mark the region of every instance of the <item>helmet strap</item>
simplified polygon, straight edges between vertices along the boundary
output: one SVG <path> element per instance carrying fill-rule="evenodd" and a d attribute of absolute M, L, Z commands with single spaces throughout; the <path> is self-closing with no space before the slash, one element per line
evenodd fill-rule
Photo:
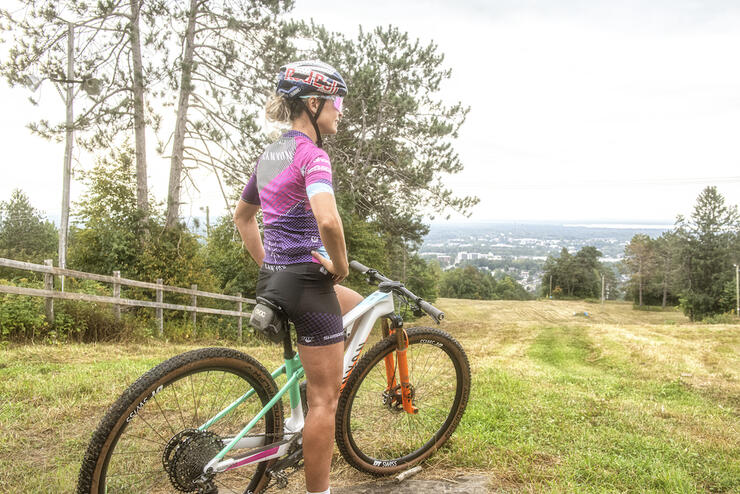
<path fill-rule="evenodd" d="M 321 112 L 326 101 L 325 99 L 320 99 L 319 105 L 315 115 L 312 114 L 311 111 L 305 101 L 301 100 L 301 101 L 305 108 L 311 122 L 314 128 L 316 135 L 316 143 L 317 147 L 322 148 L 322 138 L 317 122 L 317 120 Z"/>

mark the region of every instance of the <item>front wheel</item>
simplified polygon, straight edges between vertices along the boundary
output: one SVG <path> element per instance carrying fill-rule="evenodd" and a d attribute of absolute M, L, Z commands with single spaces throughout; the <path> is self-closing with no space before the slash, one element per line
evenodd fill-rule
<path fill-rule="evenodd" d="M 415 414 L 409 414 L 400 407 L 400 389 L 388 389 L 386 358 L 395 364 L 394 374 L 398 376 L 397 360 L 391 360 L 396 350 L 396 336 L 387 337 L 374 346 L 360 361 L 350 376 L 339 400 L 336 422 L 336 441 L 345 460 L 359 470 L 376 475 L 390 475 L 406 469 L 426 459 L 452 435 L 463 414 L 469 397 L 471 378 L 468 359 L 460 344 L 446 332 L 432 328 L 412 328 L 407 331 L 408 339 L 407 357 L 413 404 L 419 411 Z"/>
<path fill-rule="evenodd" d="M 269 480 L 265 472 L 268 462 L 262 462 L 217 474 L 204 486 L 200 477 L 206 464 L 223 448 L 224 444 L 256 415 L 277 391 L 275 383 L 267 370 L 252 357 L 232 349 L 222 348 L 205 348 L 188 352 L 169 359 L 140 377 L 108 410 L 93 435 L 81 467 L 77 489 L 78 494 L 119 493 L 235 492 L 261 492 Z M 280 440 L 283 426 L 282 408 L 279 401 L 249 432 L 250 440 L 257 447 Z M 197 429 L 228 405 L 243 397 L 242 403 L 206 430 Z M 245 451 L 232 450 L 226 458 Z M 255 392 L 248 397 L 244 395 L 251 390 Z"/>

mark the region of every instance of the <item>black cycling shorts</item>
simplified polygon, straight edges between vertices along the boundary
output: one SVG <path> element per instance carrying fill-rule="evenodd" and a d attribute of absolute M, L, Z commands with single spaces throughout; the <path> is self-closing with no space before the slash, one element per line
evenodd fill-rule
<path fill-rule="evenodd" d="M 265 298 L 280 306 L 286 313 L 295 325 L 299 344 L 310 346 L 324 346 L 344 341 L 345 335 L 343 328 L 341 310 L 336 294 L 332 277 L 324 267 L 317 263 L 305 263 L 282 265 L 264 263 L 260 270 L 257 285 L 257 295 Z"/>

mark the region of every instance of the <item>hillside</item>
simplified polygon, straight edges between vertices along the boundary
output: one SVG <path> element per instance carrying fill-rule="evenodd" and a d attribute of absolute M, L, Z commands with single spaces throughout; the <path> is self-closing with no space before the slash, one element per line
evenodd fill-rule
<path fill-rule="evenodd" d="M 460 473 L 486 474 L 494 492 L 739 492 L 740 485 L 740 325 L 690 325 L 680 312 L 635 312 L 630 305 L 553 301 L 512 302 L 441 299 L 437 304 L 448 313 L 442 327 L 457 336 L 467 351 L 473 371 L 473 388 L 467 412 L 451 441 L 426 464 L 420 478 L 451 478 Z M 107 407 L 128 384 L 150 367 L 176 353 L 215 342 L 201 342 L 197 345 L 140 344 L 48 346 L 30 345 L 5 348 L 0 355 L 0 492 L 70 492 L 75 482 L 79 463 L 93 428 Z M 334 485 L 348 485 L 369 480 L 336 457 L 333 469 Z M 281 359 L 279 348 L 270 346 L 239 347 L 272 367 Z M 286 492 L 304 492 L 297 475 Z"/>

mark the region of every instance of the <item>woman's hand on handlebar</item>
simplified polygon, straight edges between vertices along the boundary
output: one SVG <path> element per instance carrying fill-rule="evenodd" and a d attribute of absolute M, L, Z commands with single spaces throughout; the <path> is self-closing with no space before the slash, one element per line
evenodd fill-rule
<path fill-rule="evenodd" d="M 312 251 L 311 253 L 314 258 L 318 260 L 327 271 L 331 274 L 336 285 L 340 283 L 349 275 L 349 266 L 346 262 L 342 265 L 338 263 L 337 264 L 326 258 L 316 251 Z"/>

